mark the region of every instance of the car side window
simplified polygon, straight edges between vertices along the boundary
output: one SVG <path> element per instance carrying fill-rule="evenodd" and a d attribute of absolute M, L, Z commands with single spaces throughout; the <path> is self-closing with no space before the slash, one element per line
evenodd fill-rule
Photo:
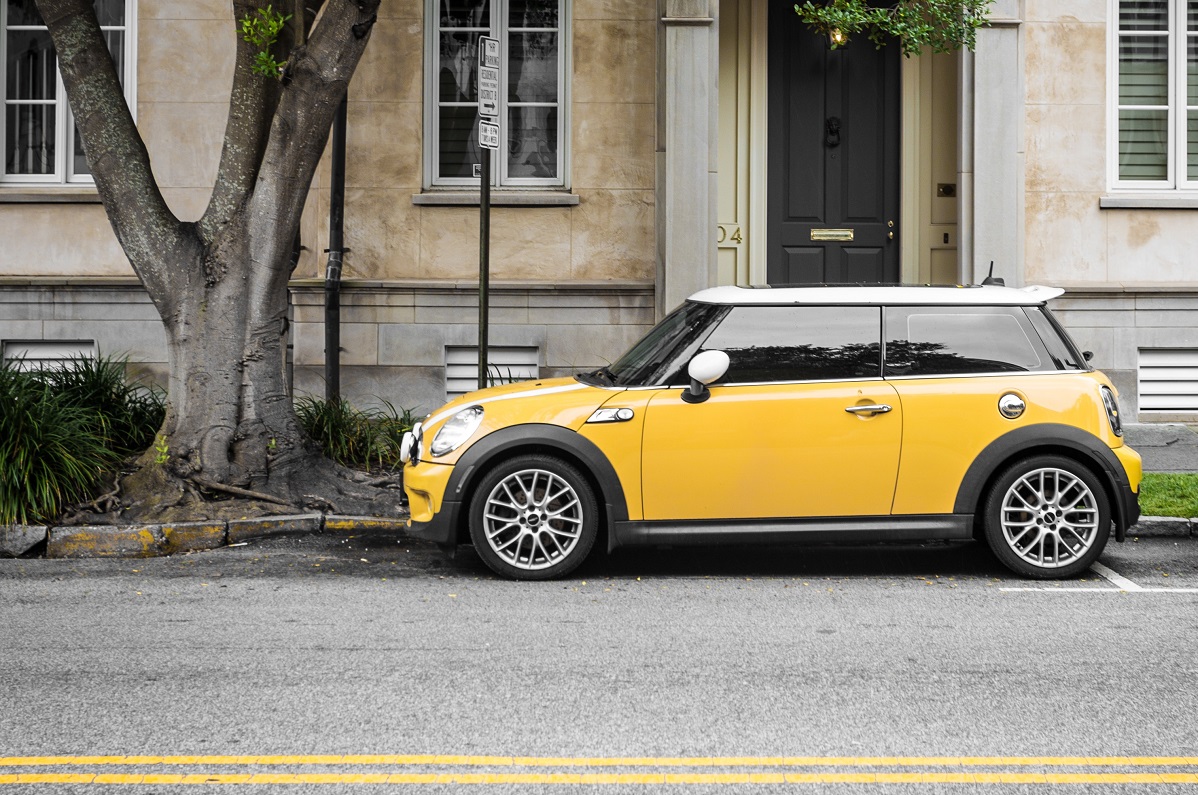
<path fill-rule="evenodd" d="M 730 369 L 717 383 L 722 384 L 854 379 L 880 377 L 881 311 L 877 307 L 769 306 L 735 306 L 702 344 L 702 350 L 723 349 L 730 357 Z"/>
<path fill-rule="evenodd" d="M 918 375 L 939 375 L 1020 371 L 1055 370 L 1054 363 L 1020 307 L 972 307 L 890 307 L 886 309 L 886 335 L 885 372 L 887 377 Z"/>

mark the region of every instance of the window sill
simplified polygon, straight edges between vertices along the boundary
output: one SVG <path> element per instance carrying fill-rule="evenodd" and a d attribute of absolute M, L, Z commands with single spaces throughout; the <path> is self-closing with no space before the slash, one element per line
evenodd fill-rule
<path fill-rule="evenodd" d="M 1171 191 L 1158 193 L 1118 194 L 1108 194 L 1100 197 L 1099 203 L 1100 209 L 1198 209 L 1198 193 L 1190 191 L 1184 192 Z"/>
<path fill-rule="evenodd" d="M 490 205 L 495 206 L 577 206 L 580 202 L 580 197 L 576 194 L 564 191 L 522 191 L 493 189 L 490 194 Z M 477 191 L 446 191 L 430 191 L 412 195 L 413 205 L 436 206 L 479 206 L 481 194 Z"/>
<path fill-rule="evenodd" d="M 102 203 L 95 186 L 75 187 L 39 187 L 22 184 L 10 184 L 0 186 L 0 204 L 10 203 L 15 204 L 98 204 Z"/>

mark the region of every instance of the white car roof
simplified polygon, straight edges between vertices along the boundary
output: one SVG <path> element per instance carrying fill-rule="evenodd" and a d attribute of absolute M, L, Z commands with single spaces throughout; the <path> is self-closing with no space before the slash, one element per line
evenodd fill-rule
<path fill-rule="evenodd" d="M 996 305 L 1014 306 L 1039 305 L 1064 293 L 1064 289 L 1035 285 L 1019 288 L 992 285 L 980 286 L 904 286 L 849 285 L 843 286 L 759 287 L 724 286 L 706 289 L 691 295 L 689 300 L 702 303 L 737 305 L 747 304 L 766 305 L 804 304 L 861 305 Z"/>

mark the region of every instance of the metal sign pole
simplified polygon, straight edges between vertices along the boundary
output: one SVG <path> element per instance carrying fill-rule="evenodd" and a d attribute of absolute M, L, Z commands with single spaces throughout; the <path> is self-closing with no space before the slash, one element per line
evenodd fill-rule
<path fill-rule="evenodd" d="M 488 360 L 488 313 L 490 210 L 490 148 L 481 147 L 480 202 L 480 259 L 479 282 L 478 377 L 478 389 L 484 388 L 487 384 Z"/>
<path fill-rule="evenodd" d="M 500 130 L 498 123 L 500 74 L 500 42 L 495 38 L 480 36 L 478 42 L 478 140 L 480 151 L 480 231 L 478 385 L 479 390 L 487 386 L 488 364 L 488 315 L 491 156 L 491 151 L 499 148 Z"/>

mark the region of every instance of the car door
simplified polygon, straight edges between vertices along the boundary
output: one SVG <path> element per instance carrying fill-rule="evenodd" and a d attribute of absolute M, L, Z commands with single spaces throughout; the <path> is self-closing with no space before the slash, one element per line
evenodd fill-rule
<path fill-rule="evenodd" d="M 729 371 L 710 388 L 710 399 L 693 405 L 682 401 L 682 388 L 660 390 L 647 404 L 642 447 L 642 489 L 645 520 L 736 519 L 889 515 L 898 468 L 903 413 L 894 388 L 880 379 L 880 310 L 876 307 L 742 306 L 732 308 L 704 343 L 703 350 L 724 350 L 730 357 Z"/>

